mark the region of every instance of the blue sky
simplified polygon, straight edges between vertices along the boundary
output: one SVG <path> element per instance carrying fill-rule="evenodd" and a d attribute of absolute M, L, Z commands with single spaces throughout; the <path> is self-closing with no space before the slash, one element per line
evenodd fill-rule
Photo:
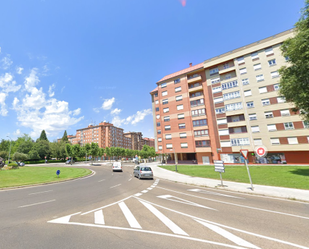
<path fill-rule="evenodd" d="M 64 130 L 71 134 L 75 134 L 77 129 L 87 127 L 90 123 L 97 124 L 102 121 L 109 121 L 127 131 L 141 131 L 145 137 L 153 137 L 153 127 L 150 92 L 156 87 L 155 83 L 166 75 L 188 67 L 191 61 L 194 65 L 200 63 L 209 58 L 292 28 L 300 16 L 300 10 L 304 5 L 304 0 L 263 0 L 259 1 L 237 0 L 232 1 L 228 0 L 107 0 L 12 0 L 0 1 L 0 139 L 6 139 L 6 135 L 14 139 L 25 133 L 36 139 L 44 128 L 50 141 L 62 137 Z"/>

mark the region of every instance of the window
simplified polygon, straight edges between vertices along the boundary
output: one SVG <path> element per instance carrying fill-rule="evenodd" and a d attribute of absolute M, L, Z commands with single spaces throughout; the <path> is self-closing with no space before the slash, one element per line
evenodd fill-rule
<path fill-rule="evenodd" d="M 273 59 L 268 61 L 269 66 L 273 66 L 276 65 L 276 59 Z"/>
<path fill-rule="evenodd" d="M 159 104 L 159 101 L 157 100 L 156 99 L 155 104 Z"/>
<path fill-rule="evenodd" d="M 166 140 L 168 140 L 172 139 L 172 135 L 170 134 L 166 134 L 165 137 Z"/>
<path fill-rule="evenodd" d="M 171 130 L 171 126 L 170 125 L 166 125 L 165 128 L 165 130 Z"/>
<path fill-rule="evenodd" d="M 290 116 L 290 112 L 289 109 L 285 109 L 287 110 L 280 110 L 281 116 Z"/>
<path fill-rule="evenodd" d="M 179 129 L 185 129 L 186 128 L 185 123 L 182 123 L 178 125 L 179 127 Z"/>
<path fill-rule="evenodd" d="M 240 96 L 240 92 L 238 91 L 234 91 L 236 92 L 232 92 L 224 94 L 223 95 L 224 100 L 234 99 L 235 98 L 239 98 Z"/>
<path fill-rule="evenodd" d="M 283 97 L 277 97 L 277 102 L 280 103 L 285 103 L 286 101 L 287 100 Z"/>
<path fill-rule="evenodd" d="M 218 97 L 220 98 L 214 98 L 214 103 L 217 104 L 215 103 L 219 103 L 223 102 L 223 97 Z"/>
<path fill-rule="evenodd" d="M 216 114 L 225 113 L 225 108 L 223 107 L 221 108 L 219 108 L 215 109 L 215 112 Z"/>
<path fill-rule="evenodd" d="M 225 77 L 225 79 L 230 79 L 231 78 L 231 74 L 226 74 Z"/>
<path fill-rule="evenodd" d="M 167 95 L 167 91 L 163 91 L 162 94 L 162 96 L 166 96 Z"/>
<path fill-rule="evenodd" d="M 166 148 L 168 149 L 172 149 L 173 147 L 173 145 L 171 144 L 166 144 Z"/>
<path fill-rule="evenodd" d="M 280 89 L 280 85 L 279 84 L 275 84 L 274 87 L 274 89 L 275 91 Z"/>
<path fill-rule="evenodd" d="M 261 101 L 263 106 L 270 105 L 270 100 L 268 99 L 262 99 L 262 101 Z"/>
<path fill-rule="evenodd" d="M 183 105 L 177 105 L 177 110 L 182 110 L 183 109 Z"/>
<path fill-rule="evenodd" d="M 259 126 L 251 126 L 251 130 L 253 134 L 254 133 L 260 132 Z"/>
<path fill-rule="evenodd" d="M 190 84 L 189 87 L 189 89 L 194 88 L 199 86 L 203 86 L 202 85 L 201 83 L 193 83 L 195 84 Z"/>
<path fill-rule="evenodd" d="M 231 139 L 231 146 L 237 146 L 250 145 L 249 139 L 247 138 L 233 138 L 235 139 Z"/>
<path fill-rule="evenodd" d="M 279 138 L 271 138 L 270 140 L 272 145 L 279 145 L 280 143 L 280 142 Z"/>
<path fill-rule="evenodd" d="M 194 110 L 191 111 L 191 114 L 194 118 L 196 116 L 200 116 L 205 115 L 205 108 L 202 109 Z"/>
<path fill-rule="evenodd" d="M 194 120 L 193 123 L 193 127 L 202 126 L 206 126 L 207 124 L 207 120 L 206 119 L 202 119 L 200 120 Z"/>
<path fill-rule="evenodd" d="M 280 77 L 279 76 L 279 72 L 278 71 L 275 71 L 271 72 L 271 77 L 274 78 Z"/>
<path fill-rule="evenodd" d="M 240 69 L 239 70 L 241 75 L 244 74 L 248 73 L 247 72 L 246 68 L 242 68 Z"/>
<path fill-rule="evenodd" d="M 273 118 L 273 112 L 271 111 L 269 112 L 264 112 L 265 118 Z"/>
<path fill-rule="evenodd" d="M 160 125 L 160 122 L 157 122 L 157 127 L 161 126 Z"/>
<path fill-rule="evenodd" d="M 298 144 L 298 141 L 297 137 L 288 137 L 287 139 L 289 144 Z"/>
<path fill-rule="evenodd" d="M 162 146 L 158 146 L 158 149 L 161 150 L 162 150 Z"/>
<path fill-rule="evenodd" d="M 201 91 L 197 92 L 190 94 L 190 98 L 201 96 L 204 94 L 202 93 L 204 92 Z"/>
<path fill-rule="evenodd" d="M 265 51 L 266 56 L 268 56 L 274 54 L 273 51 L 272 47 L 268 48 L 266 48 Z"/>
<path fill-rule="evenodd" d="M 223 66 L 224 69 L 228 69 L 230 67 L 229 64 L 230 63 L 225 63 Z"/>
<path fill-rule="evenodd" d="M 162 83 L 161 86 L 161 88 L 165 88 L 167 85 L 167 83 Z"/>
<path fill-rule="evenodd" d="M 180 78 L 176 79 L 174 81 L 175 84 L 180 83 Z"/>
<path fill-rule="evenodd" d="M 303 121 L 303 124 L 304 128 L 309 128 L 309 121 Z"/>
<path fill-rule="evenodd" d="M 204 105 L 204 99 L 203 98 L 201 99 L 190 101 L 190 106 L 192 107 L 197 106 Z"/>
<path fill-rule="evenodd" d="M 263 74 L 259 74 L 261 75 L 257 75 L 256 78 L 257 82 L 259 82 L 264 80 L 264 78 Z"/>
<path fill-rule="evenodd" d="M 175 87 L 175 92 L 177 92 L 181 91 L 181 87 L 177 87 L 176 89 Z"/>
<path fill-rule="evenodd" d="M 181 101 L 183 99 L 182 96 L 183 95 L 180 95 L 175 97 L 176 101 Z"/>
<path fill-rule="evenodd" d="M 244 58 L 245 57 L 241 57 L 237 58 L 238 65 L 239 64 L 245 63 Z"/>
<path fill-rule="evenodd" d="M 252 61 L 253 60 L 255 60 L 259 58 L 258 52 L 255 52 L 251 54 Z"/>
<path fill-rule="evenodd" d="M 204 140 L 202 141 L 195 141 L 195 146 L 198 147 L 210 147 L 210 141 L 208 140 Z"/>
<path fill-rule="evenodd" d="M 214 68 L 209 70 L 210 74 L 210 75 L 217 74 L 219 72 L 218 68 Z"/>
<path fill-rule="evenodd" d="M 267 124 L 268 131 L 276 131 L 277 129 L 275 124 L 269 124 L 268 126 Z"/>
<path fill-rule="evenodd" d="M 182 138 L 186 138 L 187 136 L 187 134 L 185 133 L 179 133 L 179 137 Z"/>
<path fill-rule="evenodd" d="M 262 139 L 260 138 L 256 139 L 254 139 L 254 145 L 262 145 Z"/>
<path fill-rule="evenodd" d="M 217 122 L 218 125 L 225 124 L 227 124 L 227 119 L 225 118 L 223 119 L 218 119 Z"/>
<path fill-rule="evenodd" d="M 156 107 L 156 111 L 159 111 L 159 107 Z"/>
<path fill-rule="evenodd" d="M 184 119 L 185 115 L 183 114 L 178 114 L 178 119 Z"/>
<path fill-rule="evenodd" d="M 221 86 L 217 86 L 219 87 L 213 87 L 212 90 L 213 93 L 221 92 L 222 90 Z"/>
<path fill-rule="evenodd" d="M 253 66 L 255 71 L 258 70 L 262 69 L 261 68 L 261 64 L 259 63 L 260 64 L 256 64 Z"/>
<path fill-rule="evenodd" d="M 249 120 L 257 120 L 257 118 L 256 113 L 252 114 L 249 114 Z"/>
<path fill-rule="evenodd" d="M 243 102 L 237 102 L 239 103 L 234 103 L 226 105 L 225 106 L 226 111 L 230 111 L 242 109 L 243 108 L 242 103 Z"/>
<path fill-rule="evenodd" d="M 158 142 L 162 142 L 162 138 L 160 136 L 158 139 Z"/>
<path fill-rule="evenodd" d="M 159 119 L 160 117 L 160 115 L 156 115 L 156 119 Z"/>
<path fill-rule="evenodd" d="M 161 134 L 161 130 L 159 130 L 158 129 L 157 134 Z"/>
<path fill-rule="evenodd" d="M 231 145 L 230 141 L 221 141 L 220 143 L 221 147 L 231 147 Z"/>
<path fill-rule="evenodd" d="M 242 84 L 244 85 L 248 85 L 249 83 L 249 79 L 247 78 L 243 79 L 242 80 Z"/>
<path fill-rule="evenodd" d="M 208 136 L 208 130 L 197 130 L 195 131 L 194 132 L 194 137 Z"/>
<path fill-rule="evenodd" d="M 238 85 L 238 84 L 237 80 L 233 80 L 235 81 L 232 81 L 225 83 L 222 84 L 222 88 L 223 90 L 235 87 L 239 86 Z"/>
<path fill-rule="evenodd" d="M 231 116 L 232 122 L 236 122 L 240 121 L 240 116 L 238 115 L 236 116 Z"/>
<path fill-rule="evenodd" d="M 219 83 L 220 81 L 220 77 L 215 78 L 211 79 L 211 84 Z"/>
<path fill-rule="evenodd" d="M 168 99 L 164 99 L 163 101 L 162 99 L 162 103 L 163 105 L 168 104 Z"/>
<path fill-rule="evenodd" d="M 260 95 L 262 93 L 266 93 L 267 91 L 267 87 L 260 87 L 259 90 Z"/>
<path fill-rule="evenodd" d="M 285 130 L 289 130 L 294 129 L 293 122 L 286 122 L 288 123 L 284 123 Z"/>
<path fill-rule="evenodd" d="M 223 129 L 225 130 L 219 130 L 219 135 L 221 136 L 225 135 L 229 135 L 229 130 L 227 129 Z"/>
<path fill-rule="evenodd" d="M 247 108 L 253 108 L 254 106 L 254 102 L 252 101 L 248 102 L 246 102 Z"/>
<path fill-rule="evenodd" d="M 164 122 L 170 121 L 170 116 L 165 116 L 164 118 Z"/>
<path fill-rule="evenodd" d="M 186 143 L 181 143 L 181 148 L 188 148 L 188 144 Z"/>
<path fill-rule="evenodd" d="M 253 95 L 252 94 L 251 90 L 246 90 L 245 92 L 244 90 L 244 95 L 245 97 L 249 96 Z"/>
<path fill-rule="evenodd" d="M 163 111 L 165 113 L 169 112 L 169 108 L 164 108 Z"/>

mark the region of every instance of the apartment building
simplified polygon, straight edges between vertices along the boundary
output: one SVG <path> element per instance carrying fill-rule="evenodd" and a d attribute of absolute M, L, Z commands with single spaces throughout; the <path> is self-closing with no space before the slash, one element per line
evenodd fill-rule
<path fill-rule="evenodd" d="M 155 147 L 155 143 L 153 138 L 149 138 L 145 137 L 142 139 L 142 144 L 145 145 L 147 145 L 151 147 Z"/>
<path fill-rule="evenodd" d="M 172 160 L 176 152 L 179 161 L 196 161 L 200 164 L 211 163 L 215 160 L 222 160 L 228 163 L 238 163 L 244 161 L 240 154 L 240 149 L 249 149 L 249 162 L 272 163 L 309 163 L 309 124 L 303 121 L 299 115 L 293 111 L 293 105 L 285 102 L 284 98 L 278 94 L 280 76 L 278 71 L 281 66 L 288 65 L 288 58 L 283 57 L 280 50 L 280 46 L 285 39 L 293 36 L 293 30 L 289 30 L 207 60 L 199 64 L 166 76 L 161 80 L 157 82 L 158 87 L 151 92 L 155 132 L 155 147 L 157 152 L 163 154 L 169 154 Z M 255 156 L 254 149 L 260 145 L 266 146 L 268 152 L 267 157 L 258 160 Z"/>
<path fill-rule="evenodd" d="M 141 150 L 143 146 L 144 145 L 142 141 L 143 141 L 142 135 L 143 136 L 141 132 L 127 132 L 123 134 L 125 135 L 124 136 L 131 139 L 131 146 L 133 150 Z"/>

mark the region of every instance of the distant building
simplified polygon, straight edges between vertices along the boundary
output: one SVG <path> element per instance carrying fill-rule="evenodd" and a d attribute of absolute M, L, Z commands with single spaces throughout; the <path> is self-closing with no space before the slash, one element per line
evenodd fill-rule
<path fill-rule="evenodd" d="M 131 139 L 132 149 L 135 150 L 141 150 L 143 145 L 142 142 L 142 133 L 140 132 L 127 132 L 123 134 L 125 135 L 124 136 Z"/>

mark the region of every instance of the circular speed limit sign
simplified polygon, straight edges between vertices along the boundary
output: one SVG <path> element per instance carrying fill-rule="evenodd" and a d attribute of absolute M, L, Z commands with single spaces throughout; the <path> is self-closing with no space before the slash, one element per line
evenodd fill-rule
<path fill-rule="evenodd" d="M 255 148 L 255 154 L 259 157 L 265 157 L 267 154 L 267 150 L 265 146 L 259 146 Z"/>

